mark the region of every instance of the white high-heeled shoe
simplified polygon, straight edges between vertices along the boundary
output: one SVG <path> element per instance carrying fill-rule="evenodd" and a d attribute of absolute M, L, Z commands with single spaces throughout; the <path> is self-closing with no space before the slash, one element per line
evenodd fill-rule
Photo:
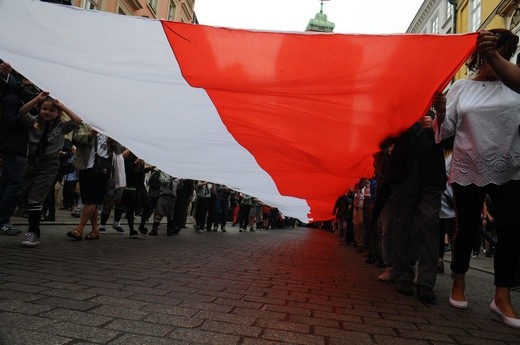
<path fill-rule="evenodd" d="M 509 317 L 503 314 L 496 304 L 494 298 L 489 307 L 492 312 L 496 314 L 499 318 L 500 321 L 504 323 L 504 324 L 513 328 L 520 329 L 520 319 Z"/>
<path fill-rule="evenodd" d="M 460 301 L 454 300 L 450 293 L 449 301 L 449 305 L 454 308 L 461 309 L 467 309 L 468 305 L 467 299 L 466 301 Z"/>

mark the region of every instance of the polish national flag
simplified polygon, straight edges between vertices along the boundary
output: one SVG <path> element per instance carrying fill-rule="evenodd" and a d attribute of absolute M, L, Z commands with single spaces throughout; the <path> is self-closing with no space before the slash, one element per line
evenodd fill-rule
<path fill-rule="evenodd" d="M 456 35 L 362 35 L 267 32 L 220 28 L 119 15 L 27 0 L 0 0 L 0 57 L 39 86 L 74 109 L 85 121 L 127 146 L 139 157 L 174 176 L 211 181 L 257 197 L 268 204 L 279 208 L 284 214 L 304 221 L 330 218 L 335 199 L 362 176 L 370 177 L 373 173 L 372 158 L 382 140 L 409 127 L 429 108 L 433 93 L 444 88 L 475 47 L 476 34 Z"/>

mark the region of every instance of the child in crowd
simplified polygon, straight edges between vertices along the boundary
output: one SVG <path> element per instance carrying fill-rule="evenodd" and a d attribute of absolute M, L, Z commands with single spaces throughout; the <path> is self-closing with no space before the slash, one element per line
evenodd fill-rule
<path fill-rule="evenodd" d="M 28 157 L 26 165 L 26 173 L 23 180 L 23 195 L 27 196 L 29 212 L 29 228 L 21 245 L 29 247 L 36 247 L 40 242 L 40 220 L 42 212 L 42 203 L 45 199 L 55 179 L 59 166 L 59 159 L 58 154 L 64 143 L 64 135 L 78 128 L 81 119 L 77 114 L 57 100 L 50 98 L 47 92 L 42 92 L 28 102 L 18 112 L 25 122 L 33 126 L 30 128 Z M 63 122 L 60 117 L 63 110 L 72 120 Z M 28 113 L 34 106 L 38 106 L 38 116 L 33 116 Z"/>

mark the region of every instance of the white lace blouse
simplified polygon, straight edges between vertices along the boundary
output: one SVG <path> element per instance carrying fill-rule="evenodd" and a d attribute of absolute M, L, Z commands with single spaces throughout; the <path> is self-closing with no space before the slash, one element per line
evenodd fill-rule
<path fill-rule="evenodd" d="M 447 95 L 447 106 L 445 119 L 439 129 L 436 118 L 433 125 L 437 142 L 455 135 L 449 182 L 464 185 L 474 184 L 478 186 L 493 184 L 501 185 L 511 180 L 520 180 L 520 95 L 508 88 L 501 81 L 479 81 L 464 79 L 453 84 Z"/>

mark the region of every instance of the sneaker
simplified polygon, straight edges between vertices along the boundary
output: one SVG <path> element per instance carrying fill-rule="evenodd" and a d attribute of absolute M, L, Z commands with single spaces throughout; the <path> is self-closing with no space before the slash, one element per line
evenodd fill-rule
<path fill-rule="evenodd" d="M 99 227 L 99 234 L 106 234 L 107 232 L 105 227 Z"/>
<path fill-rule="evenodd" d="M 4 224 L 0 229 L 0 233 L 6 235 L 12 236 L 17 235 L 21 233 L 21 230 L 17 229 L 10 224 Z"/>
<path fill-rule="evenodd" d="M 120 225 L 116 226 L 112 225 L 112 228 L 118 232 L 118 233 L 123 234 L 125 233 L 125 231 Z"/>
<path fill-rule="evenodd" d="M 393 281 L 394 280 L 393 269 L 392 267 L 389 267 L 385 269 L 385 270 L 380 276 L 379 274 L 378 280 L 382 282 L 389 283 Z"/>
<path fill-rule="evenodd" d="M 152 231 L 147 235 L 150 236 L 157 236 L 158 234 L 157 229 L 152 229 Z"/>
<path fill-rule="evenodd" d="M 201 234 L 205 232 L 204 231 L 203 229 L 198 229 L 197 232 Z"/>
<path fill-rule="evenodd" d="M 243 232 L 243 229 L 241 228 L 239 228 L 239 232 Z"/>
<path fill-rule="evenodd" d="M 435 301 L 436 300 L 436 296 L 432 288 L 427 287 L 423 286 L 418 286 L 417 289 L 417 298 L 422 301 L 427 303 L 431 303 Z"/>
<path fill-rule="evenodd" d="M 71 212 L 71 216 L 74 217 L 78 218 L 82 216 L 81 215 L 80 212 L 76 211 L 72 211 L 74 212 Z"/>
<path fill-rule="evenodd" d="M 214 227 L 212 231 L 215 232 L 219 231 L 218 230 L 218 227 Z"/>
<path fill-rule="evenodd" d="M 139 228 L 139 231 L 141 235 L 146 236 L 147 236 L 148 232 L 148 229 L 145 227 L 141 228 Z"/>
<path fill-rule="evenodd" d="M 27 233 L 26 234 L 24 240 L 22 243 L 23 246 L 28 247 L 36 247 L 40 242 L 38 236 L 35 234 L 37 233 L 29 232 Z"/>
<path fill-rule="evenodd" d="M 133 230 L 134 231 L 130 231 L 130 233 L 129 237 L 133 239 L 135 239 L 139 238 L 139 233 L 137 231 Z"/>

